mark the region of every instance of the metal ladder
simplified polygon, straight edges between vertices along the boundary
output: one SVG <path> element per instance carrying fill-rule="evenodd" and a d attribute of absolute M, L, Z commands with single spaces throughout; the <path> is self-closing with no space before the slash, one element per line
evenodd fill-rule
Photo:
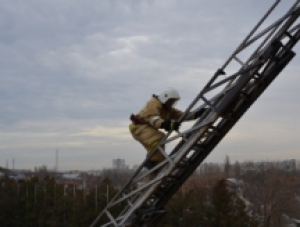
<path fill-rule="evenodd" d="M 181 132 L 177 132 L 174 136 L 168 133 L 151 153 L 152 155 L 161 146 L 179 140 L 177 144 L 169 154 L 161 150 L 166 159 L 151 170 L 145 170 L 145 165 L 151 156 L 142 163 L 130 180 L 109 203 L 90 226 L 115 227 L 146 227 L 155 226 L 165 214 L 164 206 L 186 180 L 197 168 L 241 117 L 292 59 L 295 55 L 292 49 L 300 39 L 300 25 L 298 20 L 300 13 L 300 0 L 295 1 L 289 10 L 280 18 L 259 32 L 257 31 L 282 0 L 277 0 L 233 53 L 225 63 L 213 76 L 186 110 L 184 114 L 179 121 L 184 121 L 192 111 L 203 107 L 207 108 L 204 114 L 194 124 L 190 129 Z M 143 185 L 139 185 L 149 174 L 160 168 L 160 173 L 152 180 Z M 254 50 L 250 57 L 244 61 L 238 56 L 249 50 Z M 230 67 L 239 69 L 228 77 L 225 70 L 232 71 Z M 121 212 L 116 212 L 116 207 L 123 207 Z"/>

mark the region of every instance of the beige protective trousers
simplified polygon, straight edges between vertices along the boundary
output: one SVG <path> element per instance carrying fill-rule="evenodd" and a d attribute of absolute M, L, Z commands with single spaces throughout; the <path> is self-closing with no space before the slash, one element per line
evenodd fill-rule
<path fill-rule="evenodd" d="M 129 125 L 129 127 L 130 131 L 134 139 L 141 143 L 144 148 L 145 148 L 147 152 L 147 156 L 150 154 L 153 149 L 157 146 L 160 141 L 165 135 L 164 133 L 155 128 L 148 125 L 137 125 L 133 123 Z M 157 150 L 150 159 L 153 162 L 157 164 L 163 161 L 165 158 L 158 148 Z M 165 147 L 161 145 L 161 149 L 165 150 Z"/>

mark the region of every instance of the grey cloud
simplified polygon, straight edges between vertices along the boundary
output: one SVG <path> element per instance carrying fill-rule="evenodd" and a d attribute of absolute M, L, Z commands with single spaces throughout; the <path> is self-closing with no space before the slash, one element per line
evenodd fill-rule
<path fill-rule="evenodd" d="M 129 113 L 137 112 L 151 95 L 171 86 L 179 90 L 182 97 L 179 107 L 184 109 L 223 63 L 273 2 L 269 0 L 260 2 L 231 0 L 222 2 L 218 0 L 206 1 L 189 0 L 185 1 L 176 0 L 168 1 L 131 0 L 77 1 L 66 0 L 42 1 L 20 1 L 2 1 L 0 8 L 0 81 L 1 132 L 4 138 L 17 139 L 27 138 L 26 133 L 30 135 L 32 144 L 36 141 L 48 151 L 59 145 L 70 152 L 74 149 L 80 157 L 81 148 L 67 147 L 73 138 L 72 133 L 79 134 L 90 126 L 127 127 Z M 269 109 L 268 115 L 277 111 L 280 104 L 284 108 L 294 108 L 294 112 L 289 113 L 292 118 L 299 113 L 299 106 L 293 97 L 297 96 L 298 88 L 298 75 L 287 76 L 297 71 L 297 56 L 286 73 L 287 77 L 280 77 L 257 103 L 246 119 L 255 122 L 256 118 L 271 119 L 261 111 Z M 83 136 L 75 139 L 85 145 L 87 141 L 95 147 L 86 147 L 86 154 L 82 150 L 82 155 L 92 156 L 96 154 L 106 160 L 111 158 L 105 150 L 114 151 L 115 156 L 122 156 L 121 146 L 98 145 L 95 137 Z M 141 147 L 133 145 L 131 140 L 126 140 L 126 148 L 132 154 L 139 152 L 140 157 L 144 157 Z M 286 0 L 275 13 L 274 18 L 279 17 L 290 4 Z M 39 148 L 24 148 L 28 154 L 38 154 Z M 275 114 L 275 120 L 283 121 L 279 114 Z M 105 137 L 99 136 L 99 140 L 112 141 Z M 19 148 L 9 148 L 17 154 Z M 141 159 L 135 159 L 131 164 L 135 164 Z M 60 140 L 57 135 L 66 134 Z M 21 133 L 13 138 L 13 133 Z M 13 146 L 12 141 L 7 146 Z M 4 157 L 10 157 L 7 152 Z M 290 119 L 287 124 L 292 124 Z M 3 138 L 2 143 L 7 143 Z"/>

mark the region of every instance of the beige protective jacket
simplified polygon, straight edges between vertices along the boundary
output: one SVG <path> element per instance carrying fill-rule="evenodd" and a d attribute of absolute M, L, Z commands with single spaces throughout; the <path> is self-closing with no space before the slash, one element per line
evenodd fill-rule
<path fill-rule="evenodd" d="M 146 124 L 136 124 L 132 123 L 129 127 L 133 137 L 143 145 L 149 153 L 158 143 L 165 135 L 162 131 L 158 130 L 160 127 L 162 122 L 169 119 L 173 120 L 177 120 L 182 116 L 183 112 L 177 109 L 173 108 L 169 109 L 169 110 L 165 108 L 161 102 L 154 95 L 147 103 L 145 107 L 137 114 L 139 118 L 143 120 Z"/>

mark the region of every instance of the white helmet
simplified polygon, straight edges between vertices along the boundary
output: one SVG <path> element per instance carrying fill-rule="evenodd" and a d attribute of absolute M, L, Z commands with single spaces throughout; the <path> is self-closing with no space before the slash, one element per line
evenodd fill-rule
<path fill-rule="evenodd" d="M 161 103 L 165 104 L 169 99 L 176 99 L 178 101 L 180 98 L 180 96 L 177 90 L 173 88 L 170 88 L 166 90 L 159 95 L 158 98 L 161 102 Z"/>

